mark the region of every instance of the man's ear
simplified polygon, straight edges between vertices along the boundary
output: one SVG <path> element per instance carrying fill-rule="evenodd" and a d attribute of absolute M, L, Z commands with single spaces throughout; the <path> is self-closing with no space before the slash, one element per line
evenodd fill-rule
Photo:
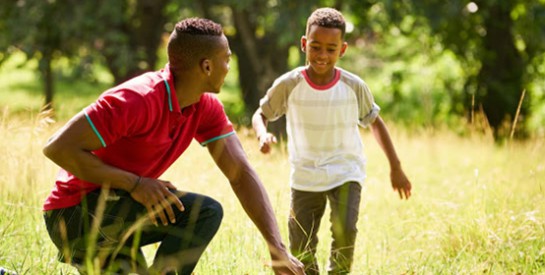
<path fill-rule="evenodd" d="M 305 52 L 306 53 L 307 40 L 306 36 L 303 35 L 301 38 L 301 48 L 302 52 Z"/>
<path fill-rule="evenodd" d="M 342 47 L 341 45 L 340 55 L 338 56 L 342 57 L 345 53 L 346 50 L 348 46 L 348 43 L 347 42 L 343 42 Z"/>
<path fill-rule="evenodd" d="M 207 59 L 203 59 L 200 64 L 201 69 L 204 74 L 208 76 L 210 76 L 213 68 L 213 64 L 212 64 L 211 60 Z"/>

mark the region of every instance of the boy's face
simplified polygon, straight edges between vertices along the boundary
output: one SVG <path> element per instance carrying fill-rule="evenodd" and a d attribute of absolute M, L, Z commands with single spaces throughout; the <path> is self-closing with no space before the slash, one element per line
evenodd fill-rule
<path fill-rule="evenodd" d="M 344 53 L 347 47 L 347 43 L 342 40 L 342 33 L 340 29 L 334 28 L 328 28 L 312 25 L 309 29 L 307 36 L 302 36 L 301 43 L 302 51 L 306 53 L 307 59 L 310 68 L 314 74 L 319 75 L 326 76 L 332 73 L 337 61 Z"/>

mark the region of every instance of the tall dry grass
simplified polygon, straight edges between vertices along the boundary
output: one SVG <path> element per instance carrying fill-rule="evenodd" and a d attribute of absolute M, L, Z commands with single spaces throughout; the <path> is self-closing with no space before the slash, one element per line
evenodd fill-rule
<path fill-rule="evenodd" d="M 368 131 L 362 131 L 368 163 L 367 168 L 368 176 L 363 193 L 353 274 L 545 274 L 545 144 L 543 140 L 533 140 L 522 143 L 513 142 L 502 146 L 493 143 L 488 136 L 479 134 L 463 138 L 446 131 L 431 131 L 409 132 L 391 126 L 390 130 L 405 170 L 414 185 L 413 196 L 409 201 L 401 201 L 389 185 L 389 168 L 385 157 Z M 11 116 L 5 108 L 0 115 L 0 265 L 24 274 L 75 274 L 75 269 L 55 261 L 56 251 L 46 232 L 41 212 L 41 205 L 51 188 L 58 168 L 41 154 L 41 148 L 46 140 L 63 122 L 50 123 L 45 115 Z M 204 148 L 194 143 L 163 177 L 173 182 L 181 189 L 207 194 L 219 200 L 224 206 L 225 216 L 222 226 L 195 270 L 195 274 L 273 274 L 267 266 L 269 257 L 263 240 L 240 206 L 229 185 Z M 287 240 L 287 216 L 289 208 L 289 188 L 287 184 L 289 169 L 286 153 L 282 146 L 277 146 L 271 155 L 260 155 L 255 139 L 248 130 L 243 129 L 237 132 L 252 163 L 265 184 L 277 215 L 283 237 Z M 322 222 L 318 255 L 321 266 L 325 269 L 330 244 L 329 221 L 327 215 Z M 145 253 L 151 261 L 156 245 L 146 246 Z"/>

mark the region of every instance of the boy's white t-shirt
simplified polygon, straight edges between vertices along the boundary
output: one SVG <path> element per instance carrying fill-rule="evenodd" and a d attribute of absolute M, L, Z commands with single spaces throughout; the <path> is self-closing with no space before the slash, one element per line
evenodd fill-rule
<path fill-rule="evenodd" d="M 366 176 L 365 171 L 365 158 L 358 126 L 367 127 L 377 118 L 380 108 L 375 103 L 369 88 L 361 78 L 345 70 L 337 68 L 334 80 L 327 85 L 319 86 L 312 83 L 306 74 L 306 67 L 299 67 L 279 77 L 261 100 L 260 105 L 264 116 L 271 122 L 286 114 L 289 160 L 291 164 L 290 183 L 292 188 L 302 191 L 327 191 L 350 181 L 355 181 L 362 184 Z"/>

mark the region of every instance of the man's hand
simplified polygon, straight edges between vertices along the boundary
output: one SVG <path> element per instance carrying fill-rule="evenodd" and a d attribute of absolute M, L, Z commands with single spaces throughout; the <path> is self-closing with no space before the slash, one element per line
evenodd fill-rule
<path fill-rule="evenodd" d="M 131 192 L 131 196 L 138 202 L 146 207 L 150 219 L 153 224 L 157 225 L 158 219 L 159 218 L 163 225 L 168 225 L 168 222 L 174 223 L 176 221 L 173 209 L 174 204 L 180 211 L 184 211 L 184 206 L 177 196 L 169 190 L 176 190 L 176 188 L 171 182 L 148 178 L 141 178 L 141 181 L 137 187 Z"/>
<path fill-rule="evenodd" d="M 399 193 L 400 199 L 404 199 L 403 198 L 407 199 L 411 196 L 411 192 L 412 186 L 410 182 L 402 169 L 392 169 L 390 175 L 391 181 L 393 189 Z"/>
<path fill-rule="evenodd" d="M 304 275 L 304 265 L 297 259 L 289 253 L 283 252 L 281 255 L 273 256 L 272 267 L 275 274 L 280 275 L 286 275 L 290 274 Z"/>
<path fill-rule="evenodd" d="M 258 137 L 259 143 L 260 151 L 265 154 L 269 153 L 271 149 L 271 144 L 276 143 L 277 143 L 277 141 L 276 137 L 272 134 L 267 132 L 268 133 L 263 134 Z"/>

